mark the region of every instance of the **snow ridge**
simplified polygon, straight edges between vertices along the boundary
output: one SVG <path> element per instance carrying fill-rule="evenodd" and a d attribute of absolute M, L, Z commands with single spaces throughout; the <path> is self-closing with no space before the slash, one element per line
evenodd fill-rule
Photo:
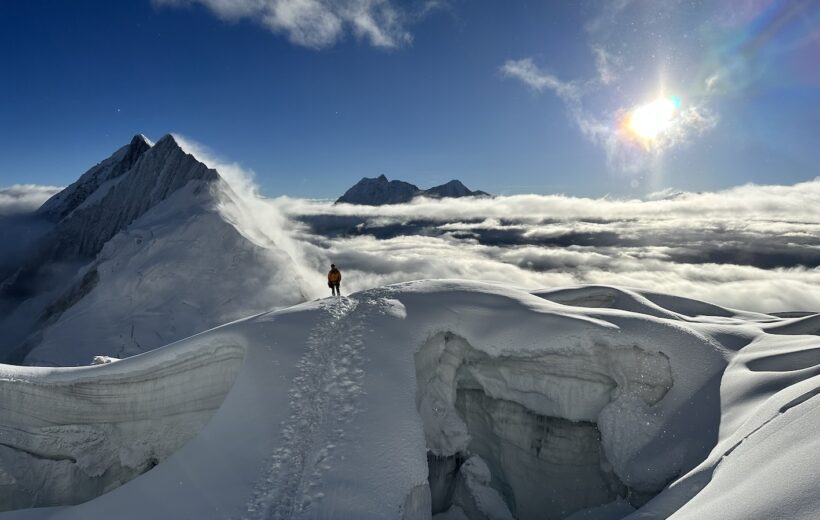
<path fill-rule="evenodd" d="M 61 257 L 92 257 L 99 253 L 105 243 L 140 217 L 192 182 L 192 193 L 187 203 L 198 193 L 207 193 L 208 187 L 219 179 L 218 174 L 182 150 L 171 135 L 167 135 L 141 156 L 117 184 L 88 204 L 81 204 L 57 225 L 57 250 Z M 206 197 L 200 204 L 206 206 L 213 203 Z"/>
<path fill-rule="evenodd" d="M 152 145 L 145 137 L 140 134 L 133 137 L 130 143 L 120 148 L 108 158 L 91 168 L 76 181 L 66 188 L 53 196 L 40 207 L 38 214 L 43 215 L 54 221 L 58 221 L 67 216 L 80 206 L 102 186 L 106 183 L 114 180 L 127 173 L 138 161 L 145 152 L 149 151 Z"/>
<path fill-rule="evenodd" d="M 329 469 L 334 450 L 344 439 L 344 424 L 349 423 L 358 410 L 355 402 L 363 393 L 363 321 L 352 315 L 358 306 L 357 300 L 344 297 L 323 302 L 320 318 L 308 336 L 305 353 L 297 363 L 298 374 L 294 379 L 289 393 L 291 413 L 281 433 L 283 444 L 274 453 L 265 477 L 258 484 L 244 520 L 297 518 L 307 511 L 315 500 L 321 499 L 323 494 L 317 490 L 323 474 Z"/>
<path fill-rule="evenodd" d="M 289 232 L 278 228 L 274 236 L 258 230 L 255 223 L 263 219 L 269 227 L 286 226 L 282 216 L 251 194 L 234 189 L 220 173 L 188 152 L 170 133 L 152 146 L 140 135 L 42 206 L 43 233 L 11 264 L 0 269 L 0 306 L 5 312 L 0 312 L 0 361 L 18 364 L 69 365 L 87 364 L 94 355 L 125 357 L 147 351 L 215 326 L 266 310 L 301 303 L 313 295 L 301 274 L 303 270 L 291 255 Z"/>

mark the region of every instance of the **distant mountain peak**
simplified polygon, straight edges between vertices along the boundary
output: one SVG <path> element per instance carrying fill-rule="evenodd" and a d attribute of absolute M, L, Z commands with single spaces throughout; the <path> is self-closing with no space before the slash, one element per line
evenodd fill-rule
<path fill-rule="evenodd" d="M 489 194 L 481 190 L 473 191 L 469 189 L 460 181 L 455 179 L 443 184 L 426 190 L 424 194 L 426 196 L 444 198 L 455 198 L 469 196 L 480 196 L 484 197 L 489 196 Z"/>
<path fill-rule="evenodd" d="M 392 204 L 408 202 L 421 193 L 420 189 L 415 185 L 399 180 L 388 181 L 386 176 L 383 174 L 374 178 L 363 178 L 347 191 L 338 199 L 336 203 L 344 203 L 368 205 Z"/>
<path fill-rule="evenodd" d="M 410 201 L 416 197 L 422 196 L 434 198 L 455 198 L 469 196 L 476 196 L 485 197 L 491 195 L 482 191 L 471 191 L 462 183 L 458 180 L 452 180 L 444 184 L 425 190 L 420 189 L 415 185 L 399 180 L 388 181 L 386 175 L 382 174 L 374 178 L 363 178 L 343 194 L 336 202 L 363 205 L 378 205 L 404 203 Z"/>

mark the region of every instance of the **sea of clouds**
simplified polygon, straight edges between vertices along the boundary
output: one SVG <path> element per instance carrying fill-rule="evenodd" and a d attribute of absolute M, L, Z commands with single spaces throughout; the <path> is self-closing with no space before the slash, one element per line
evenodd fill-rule
<path fill-rule="evenodd" d="M 49 198 L 62 189 L 58 187 L 27 184 L 19 184 L 6 187 L 0 187 L 0 281 L 10 274 L 24 258 L 28 249 L 48 228 L 48 225 L 33 218 L 32 213 Z"/>
<path fill-rule="evenodd" d="M 53 195 L 63 188 L 30 184 L 18 184 L 6 187 L 0 187 L 0 216 L 7 216 L 23 214 L 34 210 Z"/>
<path fill-rule="evenodd" d="M 727 306 L 758 311 L 820 310 L 820 178 L 791 186 L 746 185 L 714 193 L 659 193 L 642 200 L 526 195 L 480 199 L 418 199 L 412 203 L 386 206 L 361 206 L 283 197 L 267 201 L 290 219 L 292 236 L 301 246 L 301 255 L 318 271 L 333 261 L 344 271 L 347 292 L 400 281 L 428 278 L 463 278 L 510 283 L 531 289 L 580 284 L 611 284 L 652 290 L 701 299 Z"/>
<path fill-rule="evenodd" d="M 474 199 L 416 199 L 413 203 L 381 206 L 361 206 L 287 197 L 264 198 L 240 166 L 209 159 L 207 150 L 197 149 L 197 157 L 219 170 L 239 198 L 246 202 L 232 219 L 254 242 L 286 250 L 309 285 L 304 292 L 316 298 L 327 293 L 324 274 L 332 261 L 343 270 L 345 293 L 392 283 L 429 278 L 459 278 L 507 283 L 530 289 L 581 284 L 608 284 L 647 289 L 704 300 L 731 307 L 768 312 L 820 310 L 820 178 L 790 186 L 745 185 L 718 192 L 700 193 L 663 192 L 642 199 L 582 198 L 559 195 L 523 195 Z M 12 243 L 19 239 L 21 226 L 30 227 L 26 216 L 58 188 L 20 185 L 0 190 L 0 236 L 5 235 L 5 263 L 19 258 Z M 26 233 L 35 238 L 37 230 Z"/>

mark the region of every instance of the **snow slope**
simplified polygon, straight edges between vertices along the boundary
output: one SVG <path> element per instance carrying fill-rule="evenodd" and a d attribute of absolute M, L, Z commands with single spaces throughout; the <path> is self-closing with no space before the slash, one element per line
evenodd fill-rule
<path fill-rule="evenodd" d="M 248 202 L 216 171 L 183 149 L 172 135 L 167 135 L 152 146 L 140 135 L 41 206 L 40 216 L 56 221 L 35 252 L 14 275 L 1 284 L 0 298 L 11 311 L 0 319 L 0 354 L 7 362 L 61 366 L 87 364 L 94 355 L 125 357 L 144 352 L 212 327 L 260 311 L 292 305 L 308 298 L 293 258 L 280 245 L 269 239 L 264 243 L 252 240 L 236 217 Z"/>
<path fill-rule="evenodd" d="M 820 338 L 788 333 L 795 320 L 718 308 L 702 302 L 601 286 L 530 292 L 498 285 L 453 281 L 403 283 L 358 293 L 347 298 L 318 300 L 230 324 L 148 353 L 97 367 L 49 369 L 3 366 L 0 384 L 4 406 L 0 412 L 0 497 L 23 497 L 10 506 L 67 505 L 2 513 L 0 519 L 177 518 L 439 518 L 679 518 L 784 518 L 813 518 L 820 505 L 816 432 L 820 422 Z M 201 411 L 196 420 L 172 422 L 176 412 Z M 169 431 L 147 444 L 143 436 Z M 71 505 L 110 488 L 108 492 L 81 504 Z M 134 422 L 151 417 L 151 428 Z"/>

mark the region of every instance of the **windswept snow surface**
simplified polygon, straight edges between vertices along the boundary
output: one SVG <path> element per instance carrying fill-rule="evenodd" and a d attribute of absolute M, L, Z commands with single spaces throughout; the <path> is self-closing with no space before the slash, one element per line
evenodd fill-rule
<path fill-rule="evenodd" d="M 820 337 L 804 334 L 803 318 L 782 318 L 727 309 L 691 300 L 600 286 L 529 292 L 505 286 L 458 281 L 426 281 L 401 284 L 308 303 L 236 322 L 154 351 L 97 367 L 51 369 L 1 366 L 0 488 L 6 507 L 62 506 L 4 512 L 0 519 L 192 518 L 237 519 L 502 519 L 589 519 L 816 518 L 820 413 Z M 176 417 L 180 412 L 194 412 L 195 421 Z"/>

